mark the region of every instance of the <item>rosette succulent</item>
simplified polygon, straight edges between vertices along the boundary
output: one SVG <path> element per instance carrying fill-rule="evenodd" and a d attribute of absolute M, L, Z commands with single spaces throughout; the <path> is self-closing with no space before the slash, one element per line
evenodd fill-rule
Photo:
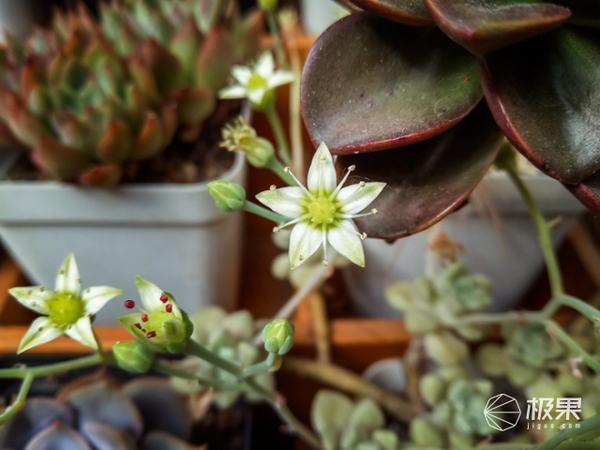
<path fill-rule="evenodd" d="M 28 42 L 10 41 L 0 48 L 0 145 L 33 149 L 32 158 L 36 165 L 53 178 L 109 187 L 117 184 L 123 177 L 134 178 L 139 162 L 154 157 L 167 148 L 177 134 L 182 141 L 191 142 L 199 136 L 205 120 L 213 114 L 217 105 L 216 92 L 227 84 L 231 67 L 256 54 L 262 29 L 262 13 L 256 13 L 242 20 L 233 1 L 227 11 L 213 11 L 218 2 L 180 1 L 172 2 L 148 0 L 120 2 L 103 3 L 100 22 L 96 22 L 82 5 L 77 11 L 57 15 L 50 30 L 38 30 Z"/>
<path fill-rule="evenodd" d="M 587 206 L 600 211 L 600 83 L 597 75 L 600 69 L 600 7 L 596 1 L 464 0 L 348 0 L 363 11 L 341 19 L 320 36 L 308 56 L 302 79 L 302 98 L 304 119 L 315 145 L 325 141 L 332 152 L 338 155 L 339 172 L 355 164 L 354 179 L 373 179 L 387 183 L 388 187 L 373 205 L 381 212 L 375 217 L 358 220 L 359 228 L 372 237 L 395 239 L 424 230 L 461 206 L 492 164 L 505 135 L 516 148 L 544 173 L 562 182 Z"/>

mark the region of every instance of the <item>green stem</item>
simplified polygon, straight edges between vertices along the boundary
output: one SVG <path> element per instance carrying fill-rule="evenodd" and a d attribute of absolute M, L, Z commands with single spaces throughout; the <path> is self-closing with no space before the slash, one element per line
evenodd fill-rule
<path fill-rule="evenodd" d="M 278 114 L 274 102 L 264 111 L 267 117 L 276 139 L 280 154 L 281 158 L 286 165 L 291 165 L 291 157 L 286 135 L 282 124 Z"/>
<path fill-rule="evenodd" d="M 0 415 L 0 426 L 4 425 L 10 418 L 20 411 L 25 405 L 28 393 L 35 377 L 33 374 L 30 373 L 25 376 L 21 385 L 20 390 L 17 397 L 15 401 L 11 406 L 6 409 L 2 415 Z"/>
<path fill-rule="evenodd" d="M 593 322 L 595 322 L 597 318 L 600 318 L 600 311 L 588 303 L 585 302 L 572 296 L 563 294 L 555 297 L 550 301 L 542 311 L 542 312 L 548 319 L 562 306 L 567 306 L 579 312 L 584 315 Z"/>
<path fill-rule="evenodd" d="M 92 355 L 64 362 L 36 367 L 22 367 L 10 369 L 4 369 L 0 370 L 0 378 L 25 378 L 32 374 L 34 378 L 38 377 L 51 375 L 57 373 L 64 372 L 87 367 L 104 363 L 112 363 L 112 355 L 103 355 L 99 353 L 96 353 Z"/>
<path fill-rule="evenodd" d="M 286 54 L 283 45 L 279 28 L 277 22 L 275 11 L 268 11 L 267 14 L 267 20 L 270 33 L 273 39 L 273 43 L 275 51 L 277 61 L 279 68 L 285 69 L 287 66 Z"/>
<path fill-rule="evenodd" d="M 225 12 L 229 3 L 229 0 L 215 0 L 210 21 L 210 29 L 211 29 L 220 22 L 225 14 Z"/>
<path fill-rule="evenodd" d="M 265 361 L 249 366 L 244 368 L 242 374 L 242 378 L 245 379 L 267 371 L 269 370 L 271 365 L 269 361 L 265 360 Z"/>
<path fill-rule="evenodd" d="M 536 201 L 527 186 L 520 177 L 514 164 L 505 164 L 503 168 L 517 188 L 527 205 L 538 230 L 539 237 L 542 249 L 545 259 L 553 297 L 563 294 L 563 283 L 561 274 L 551 238 L 551 226 L 545 219 Z"/>
<path fill-rule="evenodd" d="M 220 391 L 242 391 L 246 390 L 243 385 L 226 383 L 222 383 L 198 376 L 194 373 L 180 369 L 168 363 L 159 360 L 155 360 L 152 365 L 151 370 L 166 375 L 192 381 L 198 381 L 203 386 L 207 388 L 214 388 Z"/>
<path fill-rule="evenodd" d="M 192 339 L 188 339 L 186 348 L 186 352 L 202 359 L 217 367 L 235 375 L 236 377 L 241 378 L 242 376 L 243 369 L 237 365 L 227 360 L 220 357 L 208 349 Z"/>
<path fill-rule="evenodd" d="M 596 415 L 579 423 L 580 427 L 578 428 L 568 428 L 553 436 L 545 442 L 537 447 L 536 450 L 552 450 L 557 448 L 562 444 L 569 440 L 594 430 L 600 427 L 600 415 Z M 578 445 L 572 448 L 579 448 Z"/>
<path fill-rule="evenodd" d="M 587 352 L 572 338 L 555 322 L 551 320 L 545 322 L 547 331 L 552 334 L 574 353 L 580 356 L 587 365 L 596 372 L 600 374 L 600 362 Z"/>
<path fill-rule="evenodd" d="M 244 204 L 244 208 L 243 209 L 249 212 L 260 216 L 279 224 L 289 221 L 289 219 L 285 217 L 253 203 L 246 200 Z"/>
<path fill-rule="evenodd" d="M 274 155 L 269 161 L 266 167 L 272 171 L 276 174 L 285 182 L 290 186 L 296 186 L 298 185 L 294 178 L 287 172 L 286 172 L 284 167 Z"/>

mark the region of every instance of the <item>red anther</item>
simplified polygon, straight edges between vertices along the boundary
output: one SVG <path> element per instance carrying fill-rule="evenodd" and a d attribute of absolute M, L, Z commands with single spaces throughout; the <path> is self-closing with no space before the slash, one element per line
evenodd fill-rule
<path fill-rule="evenodd" d="M 140 330 L 144 333 L 146 333 L 146 329 L 144 329 Z"/>
<path fill-rule="evenodd" d="M 142 328 L 141 324 L 137 323 L 135 324 L 134 324 L 137 328 L 141 330 Z"/>
<path fill-rule="evenodd" d="M 131 309 L 135 307 L 135 302 L 132 300 L 128 300 L 124 302 L 125 307 L 129 309 Z"/>
<path fill-rule="evenodd" d="M 166 303 L 168 301 L 168 297 L 167 296 L 163 294 L 162 296 L 161 294 L 160 300 L 164 303 Z"/>
<path fill-rule="evenodd" d="M 154 331 L 149 332 L 147 334 L 147 338 L 152 338 L 156 336 L 156 332 Z"/>
<path fill-rule="evenodd" d="M 167 313 L 171 313 L 172 311 L 172 306 L 171 304 L 167 304 L 166 307 L 166 311 Z"/>
<path fill-rule="evenodd" d="M 148 320 L 148 316 L 147 314 L 143 314 L 142 317 L 142 322 L 147 322 Z"/>

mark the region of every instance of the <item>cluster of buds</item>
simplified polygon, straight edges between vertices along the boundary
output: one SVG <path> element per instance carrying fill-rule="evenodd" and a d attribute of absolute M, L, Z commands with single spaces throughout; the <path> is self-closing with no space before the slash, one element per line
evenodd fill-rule
<path fill-rule="evenodd" d="M 232 1 L 223 22 L 214 24 L 196 1 L 160 2 L 141 0 L 133 2 L 115 2 L 103 4 L 100 23 L 96 21 L 82 5 L 77 11 L 57 15 L 50 30 L 39 29 L 27 43 L 10 39 L 0 49 L 0 145 L 33 149 L 32 160 L 48 175 L 61 180 L 77 180 L 84 184 L 108 187 L 116 185 L 131 167 L 162 152 L 177 134 L 183 141 L 193 141 L 199 136 L 204 122 L 215 110 L 217 103 L 216 93 L 227 84 L 231 66 L 257 54 L 264 13 L 258 12 L 242 20 Z"/>

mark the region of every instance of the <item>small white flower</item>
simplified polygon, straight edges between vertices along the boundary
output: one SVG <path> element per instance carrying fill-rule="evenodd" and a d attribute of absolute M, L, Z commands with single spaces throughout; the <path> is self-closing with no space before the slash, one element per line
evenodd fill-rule
<path fill-rule="evenodd" d="M 327 265 L 327 241 L 339 253 L 355 264 L 364 267 L 365 261 L 361 239 L 366 238 L 366 233 L 360 234 L 351 219 L 377 213 L 375 209 L 365 214 L 358 214 L 368 206 L 383 190 L 385 183 L 371 182 L 363 182 L 343 187 L 350 173 L 355 169 L 351 166 L 343 179 L 336 188 L 336 175 L 333 159 L 326 145 L 322 143 L 314 156 L 308 173 L 307 188 L 297 180 L 299 187 L 287 187 L 265 191 L 257 195 L 258 200 L 276 212 L 293 220 L 274 229 L 275 233 L 285 226 L 294 225 L 290 238 L 289 255 L 291 269 L 296 268 L 323 246 L 324 256 L 323 264 Z"/>
<path fill-rule="evenodd" d="M 67 256 L 60 269 L 57 277 L 55 291 L 39 286 L 11 288 L 8 292 L 24 306 L 38 313 L 44 315 L 33 321 L 29 329 L 22 339 L 17 353 L 21 353 L 31 348 L 48 342 L 62 335 L 66 335 L 90 347 L 97 349 L 97 342 L 91 324 L 91 317 L 95 314 L 109 301 L 115 297 L 123 294 L 123 291 L 111 287 L 101 286 L 87 288 L 80 296 L 81 282 L 75 258 L 72 253 Z"/>
<path fill-rule="evenodd" d="M 248 98 L 255 108 L 263 110 L 270 106 L 274 98 L 274 88 L 291 82 L 295 79 L 292 72 L 280 70 L 274 71 L 274 61 L 271 52 L 267 51 L 261 55 L 259 59 L 253 68 L 242 66 L 234 66 L 232 70 L 232 75 L 238 83 L 223 89 L 219 92 L 219 97 L 223 99 Z"/>

